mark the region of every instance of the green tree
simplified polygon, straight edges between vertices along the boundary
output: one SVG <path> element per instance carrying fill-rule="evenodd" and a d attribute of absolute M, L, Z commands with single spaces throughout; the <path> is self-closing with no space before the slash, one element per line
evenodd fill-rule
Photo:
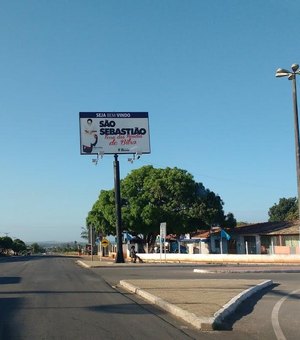
<path fill-rule="evenodd" d="M 207 228 L 213 224 L 225 225 L 226 221 L 223 209 L 223 203 L 220 197 L 204 187 L 202 183 L 196 183 L 191 174 L 184 170 L 176 168 L 156 169 L 151 166 L 145 166 L 139 169 L 133 170 L 125 179 L 121 180 L 122 214 L 123 229 L 135 234 L 143 234 L 146 242 L 152 243 L 159 232 L 159 226 L 161 222 L 167 222 L 167 226 L 168 233 L 185 233 L 202 228 Z M 114 233 L 116 221 L 115 210 L 115 201 L 114 190 L 102 190 L 98 199 L 93 206 L 86 219 L 87 226 L 92 225 L 97 231 L 101 231 L 105 234 Z M 233 223 L 233 214 L 231 218 L 226 222 Z"/>
<path fill-rule="evenodd" d="M 84 227 L 82 227 L 81 230 L 81 235 L 80 235 L 82 239 L 86 239 L 87 241 L 88 237 L 88 232 L 86 228 Z"/>
<path fill-rule="evenodd" d="M 86 219 L 86 225 L 88 229 L 92 226 L 98 233 L 100 232 L 105 235 L 112 234 L 115 232 L 116 219 L 115 212 L 115 201 L 114 190 L 101 190 L 98 200 L 94 204 Z"/>
<path fill-rule="evenodd" d="M 5 237 L 1 237 L 0 240 L 0 247 L 2 250 L 2 252 L 7 254 L 9 250 L 11 250 L 13 245 L 13 241 L 10 237 L 6 236 Z"/>
<path fill-rule="evenodd" d="M 31 246 L 33 255 L 34 254 L 42 253 L 46 250 L 45 249 L 41 247 L 38 243 L 33 243 Z"/>
<path fill-rule="evenodd" d="M 268 214 L 269 216 L 269 222 L 286 221 L 291 221 L 295 220 L 299 218 L 298 209 L 298 201 L 296 197 L 292 197 L 290 198 L 280 198 L 278 204 L 275 203 L 269 210 Z"/>
<path fill-rule="evenodd" d="M 17 254 L 21 252 L 26 250 L 27 249 L 26 245 L 23 241 L 19 239 L 15 239 L 13 242 L 12 246 L 12 250 L 13 250 L 15 254 Z"/>
<path fill-rule="evenodd" d="M 228 213 L 225 217 L 224 223 L 224 227 L 231 228 L 235 227 L 237 226 L 237 222 L 232 213 Z"/>

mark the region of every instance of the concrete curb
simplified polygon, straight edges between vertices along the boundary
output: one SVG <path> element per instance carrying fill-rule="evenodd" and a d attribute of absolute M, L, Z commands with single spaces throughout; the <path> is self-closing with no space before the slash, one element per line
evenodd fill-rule
<path fill-rule="evenodd" d="M 256 293 L 260 290 L 265 288 L 268 286 L 273 284 L 273 280 L 268 280 L 261 283 L 255 286 L 243 291 L 232 299 L 219 310 L 215 313 L 213 317 L 198 317 L 193 313 L 186 311 L 181 308 L 166 301 L 149 293 L 144 290 L 137 287 L 129 283 L 124 280 L 120 280 L 120 285 L 127 290 L 131 292 L 140 296 L 146 300 L 156 305 L 175 316 L 180 318 L 192 325 L 197 329 L 206 331 L 220 328 L 224 319 L 229 315 L 234 312 L 241 302 L 248 298 L 252 295 Z"/>
<path fill-rule="evenodd" d="M 114 267 L 122 267 L 131 265 L 127 263 L 122 263 L 108 262 L 104 262 L 100 264 L 95 261 L 94 262 L 96 263 L 94 263 L 91 261 L 88 262 L 90 263 L 86 263 L 86 262 L 81 260 L 77 260 L 76 263 L 81 266 L 87 268 L 97 268 Z"/>
<path fill-rule="evenodd" d="M 248 289 L 243 291 L 239 294 L 233 298 L 218 311 L 214 314 L 214 325 L 221 325 L 224 319 L 229 315 L 234 312 L 239 305 L 245 300 L 259 291 L 271 285 L 273 285 L 273 281 L 271 280 L 267 280 Z"/>
<path fill-rule="evenodd" d="M 192 267 L 197 264 L 189 262 L 173 263 L 170 262 L 166 263 L 149 262 L 139 263 L 133 263 L 129 262 L 121 263 L 116 263 L 113 261 L 105 261 L 101 262 L 97 261 L 87 261 L 82 259 L 74 261 L 79 265 L 86 268 L 94 268 L 117 267 L 149 267 L 153 266 L 164 267 Z M 300 267 L 292 268 L 295 265 L 289 265 L 289 268 L 281 269 L 271 269 L 267 266 L 263 269 L 251 269 L 239 268 L 239 266 L 236 266 L 236 269 L 228 268 L 224 267 L 224 269 L 217 268 L 217 269 L 212 268 L 210 269 L 192 269 L 196 273 L 210 274 L 223 273 L 296 273 L 300 273 Z M 223 266 L 224 264 L 219 265 Z"/>
<path fill-rule="evenodd" d="M 294 270 L 286 269 L 278 270 L 274 269 L 242 269 L 236 268 L 238 269 L 216 269 L 212 270 L 198 269 L 194 269 L 193 272 L 198 273 L 205 274 L 209 274 L 228 273 L 237 273 L 241 274 L 246 273 L 299 273 L 300 271 L 299 269 Z"/>
<path fill-rule="evenodd" d="M 85 268 L 89 268 L 91 267 L 82 261 L 81 260 L 77 260 L 76 263 L 81 266 Z"/>
<path fill-rule="evenodd" d="M 137 287 L 121 279 L 120 284 L 121 286 L 131 292 L 140 296 L 146 300 L 158 306 L 164 310 L 171 313 L 173 315 L 183 319 L 184 320 L 193 325 L 195 325 L 196 328 L 201 329 L 201 323 L 204 322 L 209 322 L 209 318 L 202 319 L 198 318 L 195 314 L 188 312 L 164 300 L 149 293 L 144 290 Z"/>
<path fill-rule="evenodd" d="M 193 272 L 198 273 L 208 274 L 206 273 L 211 274 L 218 273 L 215 271 L 216 272 L 212 271 L 211 271 L 203 269 L 194 269 Z"/>

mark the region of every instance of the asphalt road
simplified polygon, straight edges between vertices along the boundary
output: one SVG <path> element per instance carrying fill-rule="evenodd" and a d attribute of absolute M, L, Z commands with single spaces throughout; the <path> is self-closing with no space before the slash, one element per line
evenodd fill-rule
<path fill-rule="evenodd" d="M 33 340 L 52 339 L 85 339 L 190 339 L 182 331 L 160 318 L 160 314 L 154 314 L 142 305 L 137 304 L 125 295 L 118 292 L 107 284 L 101 276 L 87 269 L 82 268 L 75 264 L 74 259 L 59 257 L 31 257 L 29 258 L 16 258 L 5 262 L 0 260 L 0 339 L 6 340 L 15 339 L 29 339 Z"/>
<path fill-rule="evenodd" d="M 79 267 L 71 257 L 39 257 L 17 258 L 6 260 L 0 259 L 0 339 L 29 339 L 33 340 L 50 339 L 192 339 L 299 339 L 300 305 L 299 301 L 300 291 L 299 283 L 300 273 L 231 273 L 201 274 L 192 272 L 195 266 L 146 266 L 86 269 Z M 253 278 L 271 279 L 276 283 L 273 287 L 255 296 L 240 307 L 232 318 L 228 319 L 228 331 L 200 332 L 164 312 L 157 309 L 135 296 L 124 291 L 120 287 L 114 288 L 120 280 L 144 278 L 202 278 L 216 279 L 221 278 Z"/>

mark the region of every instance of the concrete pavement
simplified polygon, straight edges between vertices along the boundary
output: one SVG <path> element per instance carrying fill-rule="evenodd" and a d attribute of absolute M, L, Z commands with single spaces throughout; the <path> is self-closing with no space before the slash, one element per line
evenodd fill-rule
<path fill-rule="evenodd" d="M 263 288 L 273 284 L 272 280 L 223 280 L 201 279 L 179 280 L 166 280 L 155 279 L 151 280 L 132 280 L 120 281 L 120 285 L 129 291 L 139 295 L 146 300 L 154 304 L 167 311 L 173 315 L 182 319 L 196 328 L 203 330 L 210 330 L 222 328 L 223 322 L 226 317 L 233 313 L 240 303 Z"/>
<path fill-rule="evenodd" d="M 220 279 L 216 280 L 212 279 L 199 279 L 198 276 L 194 279 L 168 280 L 157 279 L 137 280 L 121 280 L 118 286 L 130 292 L 138 295 L 149 302 L 154 304 L 166 311 L 192 325 L 197 329 L 206 330 L 221 329 L 225 318 L 235 311 L 239 304 L 246 299 L 260 290 L 273 284 L 272 280 L 250 280 Z M 91 268 L 113 266 L 112 267 L 150 265 L 148 264 L 133 264 L 129 262 L 123 263 L 115 263 L 109 260 L 95 261 L 86 261 L 85 259 L 76 261 L 79 265 Z"/>

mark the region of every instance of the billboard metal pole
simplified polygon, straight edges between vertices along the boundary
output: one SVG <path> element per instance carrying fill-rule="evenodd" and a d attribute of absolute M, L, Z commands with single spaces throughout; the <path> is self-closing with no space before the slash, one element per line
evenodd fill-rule
<path fill-rule="evenodd" d="M 115 263 L 124 263 L 123 249 L 122 244 L 122 228 L 121 209 L 121 205 L 120 184 L 120 174 L 119 167 L 118 154 L 114 154 L 114 178 L 115 194 L 116 216 L 116 225 L 117 247 L 117 252 L 115 260 Z"/>

